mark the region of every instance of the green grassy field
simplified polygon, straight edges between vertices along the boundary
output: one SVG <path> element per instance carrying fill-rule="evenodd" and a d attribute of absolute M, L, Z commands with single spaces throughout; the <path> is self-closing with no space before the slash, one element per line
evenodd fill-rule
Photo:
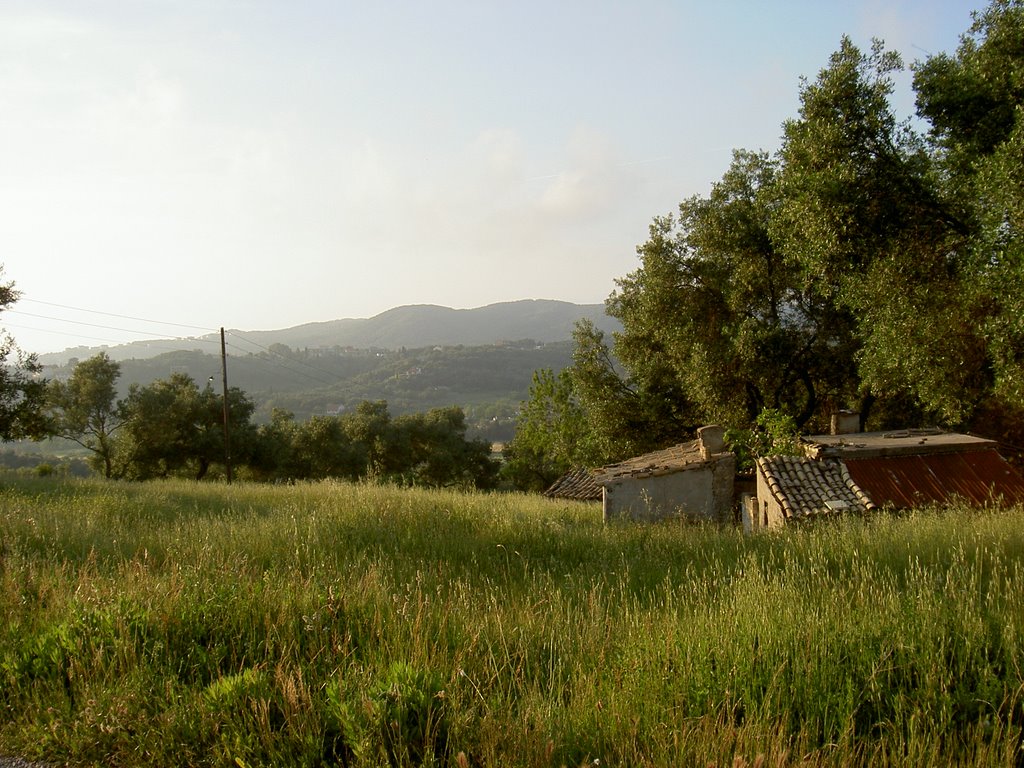
<path fill-rule="evenodd" d="M 417 765 L 484 766 L 1018 765 L 1024 724 L 1024 531 L 1021 512 L 930 511 L 900 518 L 852 519 L 761 536 L 669 525 L 604 527 L 598 509 L 515 495 L 470 495 L 331 483 L 289 487 L 200 485 L 174 482 L 139 485 L 11 477 L 0 486 L 0 754 L 102 766 Z"/>

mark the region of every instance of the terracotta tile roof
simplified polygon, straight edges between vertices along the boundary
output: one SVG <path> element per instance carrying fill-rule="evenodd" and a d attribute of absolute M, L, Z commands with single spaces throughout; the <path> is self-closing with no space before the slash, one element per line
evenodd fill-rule
<path fill-rule="evenodd" d="M 683 470 L 705 466 L 708 462 L 702 457 L 699 441 L 695 440 L 628 459 L 624 461 L 591 470 L 574 468 L 543 493 L 548 497 L 593 500 L 601 500 L 603 486 L 619 479 L 653 477 L 670 474 Z"/>
<path fill-rule="evenodd" d="M 1024 503 L 1024 480 L 996 450 L 988 449 L 912 456 L 896 456 L 861 458 L 849 458 L 845 460 L 850 475 L 870 496 L 879 505 L 907 508 L 929 503 L 944 503 L 958 497 L 976 505 L 982 505 L 1000 501 L 1005 504 Z"/>
<path fill-rule="evenodd" d="M 699 442 L 695 440 L 632 458 L 618 463 L 605 466 L 593 471 L 596 481 L 602 485 L 619 479 L 652 477 L 669 474 L 682 470 L 702 466 L 707 463 L 702 457 Z"/>
<path fill-rule="evenodd" d="M 797 519 L 843 512 L 863 512 L 876 508 L 871 498 L 853 481 L 842 462 L 817 460 L 803 457 L 777 456 L 757 459 L 758 469 L 763 475 L 773 496 L 780 505 L 788 519 Z"/>
<path fill-rule="evenodd" d="M 544 495 L 551 498 L 560 498 L 580 500 L 601 500 L 603 488 L 595 479 L 593 471 L 582 468 L 572 469 L 564 475 L 545 491 Z"/>

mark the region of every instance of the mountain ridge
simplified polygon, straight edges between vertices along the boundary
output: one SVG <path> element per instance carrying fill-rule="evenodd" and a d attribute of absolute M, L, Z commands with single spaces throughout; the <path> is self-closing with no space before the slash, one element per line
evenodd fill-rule
<path fill-rule="evenodd" d="M 569 340 L 576 322 L 589 319 L 600 330 L 610 333 L 620 328 L 618 321 L 604 313 L 604 304 L 581 304 L 549 299 L 524 299 L 516 301 L 502 302 L 466 309 L 457 309 L 431 304 L 414 304 L 395 307 L 368 318 L 346 318 L 306 323 L 284 329 L 247 331 L 232 328 L 229 333 L 244 342 L 260 347 L 282 344 L 296 349 L 342 347 L 397 350 L 404 347 L 415 348 L 430 346 L 477 346 L 524 339 L 545 343 Z M 113 360 L 146 359 L 168 351 L 200 349 L 219 352 L 219 333 L 196 337 L 132 342 L 113 346 L 77 347 L 38 356 L 43 365 L 61 365 L 73 358 L 83 359 L 105 351 Z"/>

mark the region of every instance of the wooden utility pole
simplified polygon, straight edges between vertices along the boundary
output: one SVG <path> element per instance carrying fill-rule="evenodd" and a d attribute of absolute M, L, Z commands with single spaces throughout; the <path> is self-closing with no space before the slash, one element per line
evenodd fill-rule
<path fill-rule="evenodd" d="M 225 457 L 226 480 L 229 485 L 232 481 L 232 465 L 230 443 L 229 411 L 227 369 L 226 345 L 225 340 L 225 330 L 221 326 L 220 331 L 222 366 L 223 396 L 223 422 Z"/>

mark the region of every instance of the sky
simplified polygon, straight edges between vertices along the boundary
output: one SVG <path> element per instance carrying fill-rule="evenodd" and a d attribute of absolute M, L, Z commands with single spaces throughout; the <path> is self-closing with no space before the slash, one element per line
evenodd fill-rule
<path fill-rule="evenodd" d="M 525 298 L 603 303 L 619 279 L 638 268 L 637 251 L 653 218 L 670 213 L 687 197 L 707 194 L 728 167 L 733 149 L 776 151 L 784 120 L 798 116 L 800 77 L 815 78 L 845 34 L 864 49 L 877 37 L 909 63 L 955 49 L 981 3 L 945 0 L 558 0 L 397 2 L 393 0 L 0 0 L 0 265 L 22 296 L 0 319 L 22 348 L 32 352 L 202 334 L 219 329 L 265 330 L 343 318 L 363 318 L 409 303 L 468 308 Z M 904 118 L 914 113 L 909 73 L 897 82 L 896 110 Z"/>

